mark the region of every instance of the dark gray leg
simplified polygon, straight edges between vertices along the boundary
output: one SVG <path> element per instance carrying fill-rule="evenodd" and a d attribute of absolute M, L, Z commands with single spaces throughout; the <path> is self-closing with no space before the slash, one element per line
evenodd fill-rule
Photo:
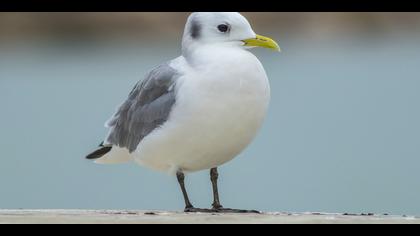
<path fill-rule="evenodd" d="M 177 172 L 177 176 L 178 182 L 181 188 L 185 202 L 186 207 L 184 208 L 186 209 L 193 208 L 193 206 L 190 201 L 186 190 L 184 181 L 185 177 L 185 175 L 181 172 Z"/>
<path fill-rule="evenodd" d="M 218 172 L 217 168 L 213 168 L 210 170 L 210 174 L 213 190 L 213 192 L 214 200 L 212 205 L 213 207 L 212 211 L 214 212 L 227 213 L 260 213 L 259 211 L 253 210 L 241 210 L 237 209 L 223 208 L 223 207 L 220 203 L 219 195 L 218 190 Z"/>
<path fill-rule="evenodd" d="M 177 178 L 182 191 L 185 202 L 185 212 L 210 212 L 210 210 L 208 209 L 204 209 L 194 208 L 190 201 L 186 190 L 184 181 L 185 179 L 185 174 L 180 171 L 178 171 L 176 175 L 177 175 Z"/>
<path fill-rule="evenodd" d="M 218 172 L 217 168 L 213 168 L 210 170 L 210 174 L 213 190 L 213 194 L 214 200 L 212 205 L 213 207 L 213 209 L 220 209 L 224 207 L 220 204 L 218 189 L 218 182 L 217 184 L 218 178 Z"/>

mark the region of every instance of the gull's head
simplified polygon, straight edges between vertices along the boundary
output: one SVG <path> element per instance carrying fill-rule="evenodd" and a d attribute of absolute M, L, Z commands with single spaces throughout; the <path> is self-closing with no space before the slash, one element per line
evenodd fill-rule
<path fill-rule="evenodd" d="M 246 18 L 237 12 L 197 12 L 191 14 L 188 19 L 185 28 L 183 38 L 183 49 L 186 50 L 190 47 L 209 45 L 234 46 L 245 49 L 256 47 L 262 47 L 280 51 L 278 44 L 273 40 L 267 37 L 255 34 L 250 24 Z"/>

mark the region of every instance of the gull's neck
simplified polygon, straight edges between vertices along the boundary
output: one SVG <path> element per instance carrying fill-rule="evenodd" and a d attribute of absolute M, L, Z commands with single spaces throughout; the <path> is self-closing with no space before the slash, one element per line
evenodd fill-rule
<path fill-rule="evenodd" d="M 189 44 L 183 43 L 182 54 L 186 60 L 192 67 L 196 67 L 198 65 L 203 65 L 212 63 L 218 61 L 222 60 L 226 60 L 232 57 L 236 57 L 240 54 L 247 54 L 251 53 L 246 50 L 237 42 L 231 42 L 217 43 L 207 44 L 194 42 Z"/>

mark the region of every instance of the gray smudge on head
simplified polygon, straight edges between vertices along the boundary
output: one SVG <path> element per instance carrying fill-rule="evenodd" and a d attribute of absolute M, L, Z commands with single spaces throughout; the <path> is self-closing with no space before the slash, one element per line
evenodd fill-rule
<path fill-rule="evenodd" d="M 201 32 L 201 26 L 198 21 L 197 19 L 193 18 L 191 22 L 190 29 L 190 34 L 193 39 L 195 39 L 199 37 Z"/>

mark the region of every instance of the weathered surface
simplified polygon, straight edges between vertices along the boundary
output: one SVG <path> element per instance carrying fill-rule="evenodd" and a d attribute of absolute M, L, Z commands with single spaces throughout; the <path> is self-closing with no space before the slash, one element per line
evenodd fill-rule
<path fill-rule="evenodd" d="M 305 223 L 313 224 L 322 223 L 345 223 L 354 224 L 358 223 L 371 224 L 386 224 L 390 223 L 419 224 L 420 218 L 409 216 L 364 215 L 350 215 L 338 214 L 316 213 L 275 213 L 253 214 L 211 214 L 189 213 L 154 211 L 126 211 L 104 210 L 0 210 L 0 224 L 7 224 L 25 223 L 34 224 L 44 223 L 53 224 L 89 224 L 93 223 L 108 224 L 209 224 L 213 223 L 234 224 L 272 224 Z"/>

